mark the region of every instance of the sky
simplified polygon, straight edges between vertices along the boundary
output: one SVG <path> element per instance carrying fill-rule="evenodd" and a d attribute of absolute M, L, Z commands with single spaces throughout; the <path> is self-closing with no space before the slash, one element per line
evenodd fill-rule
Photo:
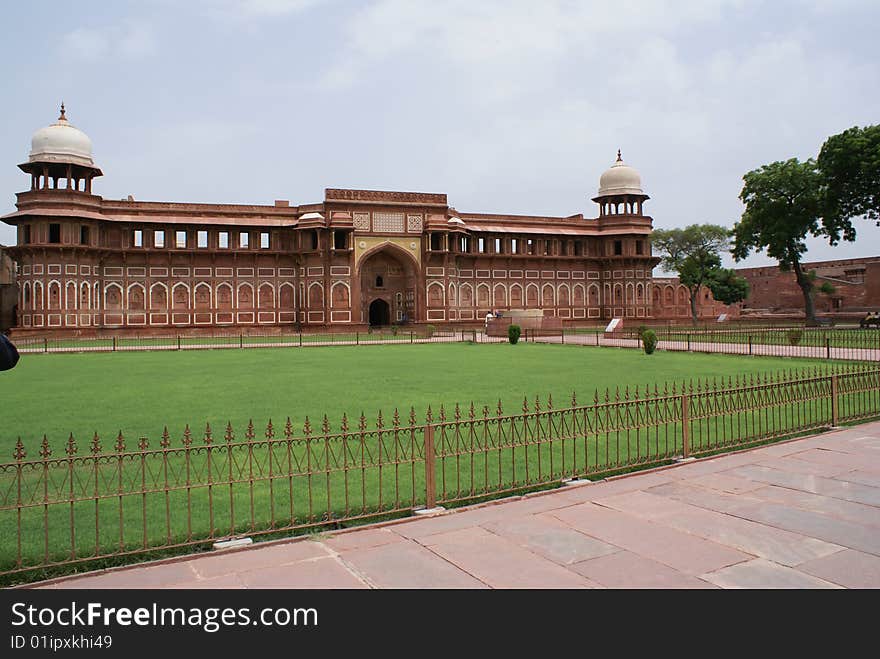
<path fill-rule="evenodd" d="M 27 160 L 32 132 L 55 121 L 63 99 L 69 120 L 92 138 L 95 162 L 105 171 L 93 190 L 106 198 L 217 203 L 320 203 L 325 187 L 444 192 L 458 211 L 596 217 L 595 197 L 600 176 L 621 148 L 625 162 L 640 171 L 655 228 L 670 228 L 708 222 L 732 227 L 741 215 L 742 174 L 776 160 L 816 157 L 825 139 L 850 127 L 880 123 L 880 40 L 876 39 L 880 5 L 876 0 L 211 0 L 2 1 L 0 44 L 2 115 L 0 126 L 0 214 L 14 211 L 15 193 L 27 189 L 30 179 L 15 166 Z M 807 261 L 880 255 L 880 228 L 860 219 L 857 242 L 832 248 L 820 240 L 810 241 Z M 0 244 L 15 243 L 14 228 L 0 222 Z M 742 267 L 776 263 L 760 253 L 737 264 Z"/>

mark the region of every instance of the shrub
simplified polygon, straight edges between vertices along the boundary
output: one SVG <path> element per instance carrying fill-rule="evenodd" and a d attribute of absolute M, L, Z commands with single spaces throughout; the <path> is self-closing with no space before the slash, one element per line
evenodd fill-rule
<path fill-rule="evenodd" d="M 435 326 L 428 324 L 425 329 L 427 338 L 432 338 L 436 330 Z"/>
<path fill-rule="evenodd" d="M 398 334 L 399 329 L 398 325 L 392 323 L 391 328 L 391 333 L 394 337 Z"/>
<path fill-rule="evenodd" d="M 515 324 L 511 324 L 508 328 L 508 337 L 509 343 L 513 345 L 517 344 L 520 337 L 521 331 L 521 327 Z"/>
<path fill-rule="evenodd" d="M 646 325 L 643 324 L 638 327 L 637 334 L 638 332 L 638 337 L 640 340 L 643 338 L 644 334 L 648 329 Z"/>
<path fill-rule="evenodd" d="M 658 339 L 655 333 L 651 330 L 645 330 L 641 335 L 644 350 L 646 354 L 650 355 L 655 351 Z"/>
<path fill-rule="evenodd" d="M 794 346 L 799 344 L 801 340 L 803 335 L 803 331 L 799 329 L 791 329 L 786 332 L 787 339 L 790 345 Z"/>

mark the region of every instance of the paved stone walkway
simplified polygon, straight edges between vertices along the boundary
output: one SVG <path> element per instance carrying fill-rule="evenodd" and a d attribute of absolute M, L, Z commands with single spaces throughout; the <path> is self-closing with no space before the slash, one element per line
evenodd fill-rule
<path fill-rule="evenodd" d="M 95 573 L 37 585 L 54 588 L 727 588 L 880 588 L 880 423 L 872 423 L 776 445 L 596 483 L 571 486 L 483 506 L 377 526 L 183 559 Z"/>

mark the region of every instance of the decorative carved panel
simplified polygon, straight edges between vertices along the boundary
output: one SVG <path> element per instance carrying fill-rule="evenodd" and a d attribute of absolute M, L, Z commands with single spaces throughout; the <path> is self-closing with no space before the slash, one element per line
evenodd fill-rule
<path fill-rule="evenodd" d="M 400 233 L 404 232 L 404 213 L 373 212 L 373 231 L 379 233 Z"/>

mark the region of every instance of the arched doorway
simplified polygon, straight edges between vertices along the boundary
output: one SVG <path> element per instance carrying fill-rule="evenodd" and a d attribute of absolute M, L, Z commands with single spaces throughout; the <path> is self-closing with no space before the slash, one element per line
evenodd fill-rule
<path fill-rule="evenodd" d="M 359 290 L 362 322 L 368 321 L 371 326 L 411 322 L 417 321 L 417 294 L 418 278 L 414 262 L 407 255 L 400 252 L 396 247 L 388 245 L 366 256 L 359 266 Z M 381 311 L 377 303 L 382 302 Z"/>
<path fill-rule="evenodd" d="M 370 326 L 385 326 L 390 325 L 390 309 L 388 303 L 382 299 L 376 299 L 369 305 L 369 322 Z"/>

